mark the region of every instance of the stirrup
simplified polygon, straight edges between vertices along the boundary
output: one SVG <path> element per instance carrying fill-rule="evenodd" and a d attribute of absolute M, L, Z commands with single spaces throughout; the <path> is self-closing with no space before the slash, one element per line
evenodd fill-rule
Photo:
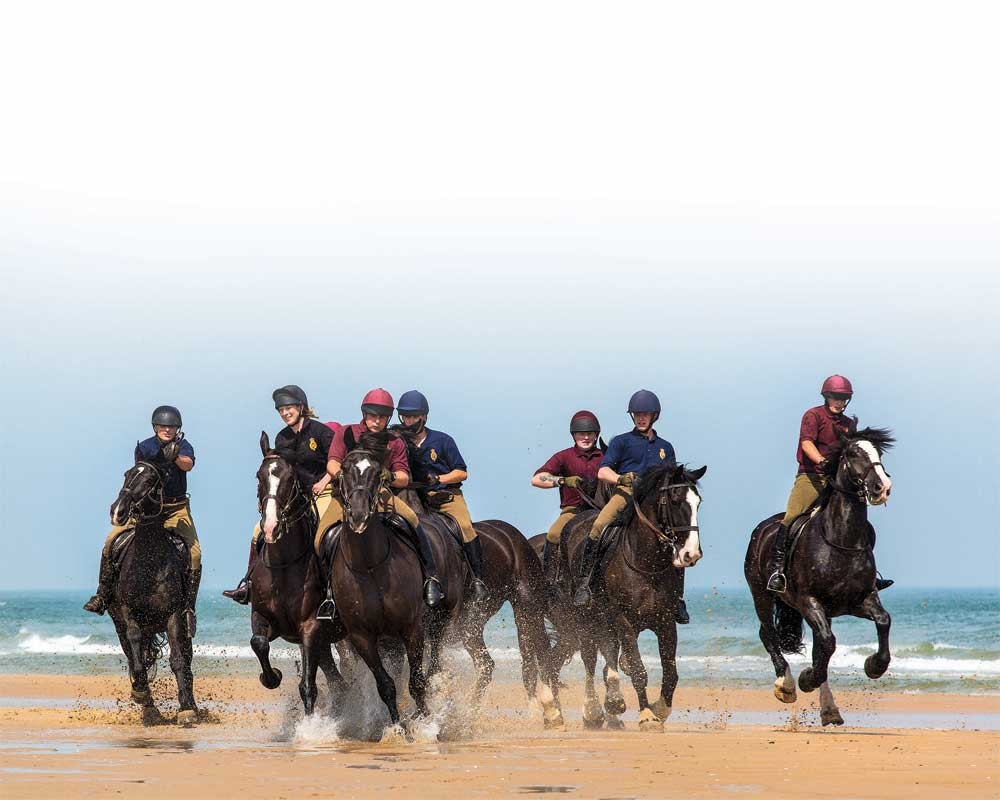
<path fill-rule="evenodd" d="M 249 581 L 243 580 L 234 590 L 223 590 L 222 595 L 242 605 L 248 605 L 250 598 L 250 590 Z"/>
<path fill-rule="evenodd" d="M 336 614 L 336 606 L 332 597 L 326 597 L 318 608 L 315 617 L 318 620 L 333 621 Z"/>
<path fill-rule="evenodd" d="M 438 605 L 444 597 L 440 582 L 437 577 L 432 576 L 427 578 L 424 583 L 424 599 L 427 606 L 432 608 Z"/>
<path fill-rule="evenodd" d="M 875 582 L 875 587 L 877 591 L 881 591 L 890 587 L 894 584 L 894 580 L 884 578 L 878 573 Z"/>
<path fill-rule="evenodd" d="M 95 613 L 99 615 L 104 615 L 107 609 L 107 605 L 103 597 L 99 594 L 95 594 L 84 604 L 83 609 L 89 612 Z"/>
<path fill-rule="evenodd" d="M 787 583 L 785 575 L 780 571 L 776 570 L 769 578 L 766 587 L 768 591 L 779 593 L 784 593 L 787 589 Z"/>
<path fill-rule="evenodd" d="M 474 578 L 471 585 L 472 598 L 473 602 L 480 602 L 486 599 L 488 595 L 488 590 L 484 582 L 479 578 Z"/>

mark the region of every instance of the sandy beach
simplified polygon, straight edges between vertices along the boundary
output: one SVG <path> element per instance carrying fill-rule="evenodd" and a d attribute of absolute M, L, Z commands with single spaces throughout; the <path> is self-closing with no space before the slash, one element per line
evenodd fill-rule
<path fill-rule="evenodd" d="M 143 728 L 136 706 L 127 701 L 124 676 L 6 675 L 0 708 L 0 795 L 5 797 L 100 797 L 126 793 L 133 797 L 214 796 L 315 797 L 376 797 L 391 789 L 440 798 L 554 793 L 593 798 L 762 796 L 777 797 L 997 797 L 1000 734 L 995 729 L 1000 697 L 843 691 L 837 695 L 847 726 L 821 729 L 816 718 L 816 695 L 780 708 L 765 685 L 758 691 L 681 687 L 675 699 L 675 713 L 661 734 L 637 730 L 634 693 L 626 687 L 625 731 L 585 730 L 580 717 L 581 694 L 575 685 L 563 692 L 566 728 L 543 732 L 538 711 L 529 709 L 519 685 L 494 684 L 477 715 L 460 708 L 435 726 L 415 731 L 412 743 L 391 732 L 379 743 L 340 739 L 335 723 L 321 716 L 302 721 L 292 680 L 275 692 L 265 691 L 254 678 L 201 678 L 197 685 L 204 720 L 188 730 L 170 724 L 172 680 L 161 676 L 154 687 L 167 724 Z"/>

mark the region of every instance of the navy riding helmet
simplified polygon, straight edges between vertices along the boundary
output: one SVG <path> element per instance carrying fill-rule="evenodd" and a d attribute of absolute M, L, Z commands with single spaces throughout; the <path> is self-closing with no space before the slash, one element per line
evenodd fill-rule
<path fill-rule="evenodd" d="M 627 411 L 629 414 L 642 413 L 648 413 L 659 414 L 661 410 L 660 402 L 656 394 L 648 390 L 643 389 L 635 392 L 630 399 Z"/>
<path fill-rule="evenodd" d="M 426 397 L 420 392 L 416 390 L 411 390 L 404 393 L 399 399 L 396 409 L 400 415 L 427 415 L 429 412 L 429 405 Z"/>

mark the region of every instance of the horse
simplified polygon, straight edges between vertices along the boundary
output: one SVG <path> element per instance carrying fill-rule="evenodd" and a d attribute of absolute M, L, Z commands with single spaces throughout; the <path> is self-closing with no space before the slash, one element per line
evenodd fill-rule
<path fill-rule="evenodd" d="M 610 716 L 609 727 L 620 728 L 623 724 L 616 718 L 626 710 L 618 672 L 620 665 L 630 677 L 639 701 L 639 726 L 641 730 L 661 730 L 672 710 L 673 696 L 678 680 L 676 668 L 677 637 L 675 615 L 676 603 L 683 593 L 683 571 L 694 566 L 702 557 L 697 516 L 701 500 L 697 485 L 708 467 L 690 470 L 683 465 L 666 464 L 649 468 L 637 480 L 631 502 L 620 519 L 621 528 L 601 559 L 602 568 L 590 608 L 573 611 L 564 607 L 570 603 L 569 593 L 562 595 L 563 612 L 577 622 L 586 673 L 585 725 L 599 729 L 606 722 L 594 689 L 593 675 L 598 648 L 605 657 L 606 710 Z M 638 633 L 649 628 L 657 635 L 662 672 L 661 695 L 651 706 L 647 695 L 648 676 L 638 649 Z M 574 577 L 595 513 L 587 512 L 572 520 L 563 531 Z"/>
<path fill-rule="evenodd" d="M 318 668 L 322 670 L 333 698 L 343 689 L 343 681 L 333 658 L 331 646 L 336 634 L 332 623 L 316 619 L 315 614 L 325 595 L 322 572 L 313 547 L 313 539 L 317 522 L 315 506 L 308 488 L 301 485 L 294 469 L 279 453 L 272 449 L 266 432 L 262 432 L 260 442 L 263 460 L 257 472 L 257 496 L 264 538 L 259 557 L 255 559 L 249 577 L 252 634 L 250 645 L 261 665 L 260 683 L 267 689 L 277 689 L 282 680 L 282 672 L 269 663 L 269 643 L 277 638 L 299 645 L 301 656 L 301 673 L 299 691 L 306 716 L 313 713 L 317 697 L 316 678 Z"/>
<path fill-rule="evenodd" d="M 142 707 L 142 724 L 151 725 L 160 722 L 162 718 L 153 701 L 149 686 L 150 673 L 162 651 L 165 636 L 170 648 L 169 662 L 177 682 L 179 707 L 177 723 L 186 727 L 196 724 L 197 712 L 193 688 L 192 658 L 193 650 L 185 619 L 188 558 L 182 544 L 178 547 L 164 527 L 163 488 L 165 477 L 153 462 L 139 461 L 125 473 L 123 485 L 109 512 L 113 525 L 124 525 L 130 519 L 135 519 L 135 530 L 130 542 L 115 546 L 124 550 L 115 580 L 112 598 L 107 607 L 128 663 L 132 699 Z"/>
<path fill-rule="evenodd" d="M 409 663 L 409 692 L 415 703 L 418 717 L 427 715 L 426 695 L 427 679 L 423 669 L 424 649 L 428 631 L 433 639 L 439 637 L 448 623 L 460 615 L 463 603 L 464 561 L 459 547 L 452 537 L 428 536 L 445 598 L 433 609 L 426 609 L 423 598 L 423 576 L 417 553 L 393 532 L 390 525 L 376 509 L 388 488 L 381 465 L 381 449 L 365 449 L 371 440 L 363 434 L 359 446 L 347 453 L 339 475 L 339 487 L 344 506 L 344 520 L 329 570 L 329 583 L 347 639 L 373 674 L 380 698 L 387 708 L 393 725 L 401 723 L 394 682 L 383 664 L 378 647 L 379 639 L 388 637 L 402 642 Z"/>
<path fill-rule="evenodd" d="M 844 724 L 828 684 L 828 664 L 837 644 L 829 621 L 836 616 L 850 615 L 871 620 L 876 625 L 878 650 L 866 659 L 863 670 L 870 679 L 879 679 L 890 665 L 889 636 L 891 618 L 882 605 L 875 584 L 874 531 L 867 519 L 867 505 L 885 504 L 893 485 L 880 460 L 895 441 L 888 429 L 867 428 L 841 440 L 839 448 L 829 456 L 833 473 L 793 542 L 786 570 L 788 587 L 780 596 L 765 589 L 772 566 L 772 541 L 783 514 L 777 514 L 762 521 L 751 534 L 743 569 L 760 623 L 759 636 L 775 667 L 774 694 L 779 701 L 790 704 L 796 700 L 795 682 L 783 653 L 797 653 L 803 650 L 803 619 L 809 624 L 813 634 L 812 665 L 800 672 L 798 686 L 806 694 L 820 688 L 821 718 L 822 726 Z"/>
<path fill-rule="evenodd" d="M 512 607 L 522 665 L 522 681 L 529 700 L 537 700 L 542 707 L 543 723 L 546 729 L 561 727 L 564 723 L 558 700 L 558 670 L 551 661 L 549 641 L 544 624 L 546 609 L 545 581 L 540 561 L 519 529 L 504 521 L 494 519 L 474 522 L 474 527 L 482 543 L 484 558 L 483 580 L 487 588 L 487 596 L 479 602 L 464 604 L 462 616 L 455 625 L 456 634 L 471 657 L 478 673 L 471 704 L 478 705 L 491 681 L 495 665 L 484 640 L 484 627 L 507 601 Z M 425 531 L 444 537 L 456 538 L 457 534 L 451 530 L 453 523 L 441 513 L 428 513 L 415 491 L 408 489 L 404 491 L 407 503 L 420 515 Z M 430 675 L 438 668 L 435 642 L 432 638 Z M 466 581 L 472 578 L 470 569 Z"/>

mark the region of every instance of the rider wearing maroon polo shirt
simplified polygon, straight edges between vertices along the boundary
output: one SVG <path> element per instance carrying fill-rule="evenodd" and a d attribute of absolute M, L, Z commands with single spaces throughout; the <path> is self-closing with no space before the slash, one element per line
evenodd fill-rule
<path fill-rule="evenodd" d="M 580 410 L 571 418 L 570 431 L 574 441 L 574 446 L 555 453 L 532 475 L 531 484 L 539 488 L 550 489 L 558 486 L 560 490 L 560 514 L 547 532 L 543 555 L 543 567 L 547 580 L 555 582 L 555 574 L 553 552 L 557 552 L 562 532 L 568 522 L 586 507 L 579 490 L 587 482 L 596 483 L 603 453 L 596 445 L 601 427 L 596 416 L 590 411 Z"/>
<path fill-rule="evenodd" d="M 840 375 L 832 375 L 825 380 L 820 390 L 825 404 L 808 409 L 802 417 L 796 455 L 799 466 L 783 519 L 775 536 L 773 544 L 774 571 L 768 580 L 767 589 L 777 593 L 783 593 L 788 586 L 784 572 L 789 527 L 796 518 L 807 511 L 818 498 L 826 482 L 830 466 L 827 458 L 838 449 L 842 437 L 855 434 L 857 430 L 857 417 L 847 417 L 844 413 L 853 396 L 853 387 L 848 379 Z M 876 589 L 881 590 L 891 585 L 894 581 L 880 578 L 876 582 Z"/>

